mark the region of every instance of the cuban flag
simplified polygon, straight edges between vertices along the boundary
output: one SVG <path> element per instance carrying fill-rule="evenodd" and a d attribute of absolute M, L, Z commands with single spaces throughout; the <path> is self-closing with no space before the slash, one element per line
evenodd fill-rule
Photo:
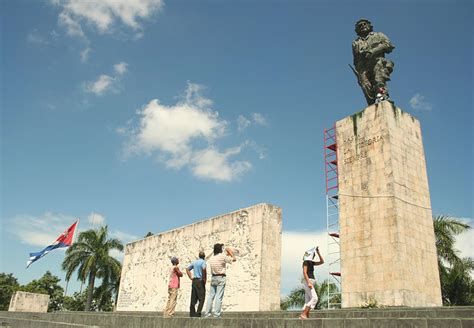
<path fill-rule="evenodd" d="M 47 254 L 51 251 L 55 249 L 64 247 L 68 247 L 72 244 L 75 231 L 78 224 L 79 220 L 74 223 L 65 231 L 50 245 L 45 248 L 39 252 L 35 253 L 30 253 L 30 257 L 27 263 L 27 268 L 34 262 Z"/>

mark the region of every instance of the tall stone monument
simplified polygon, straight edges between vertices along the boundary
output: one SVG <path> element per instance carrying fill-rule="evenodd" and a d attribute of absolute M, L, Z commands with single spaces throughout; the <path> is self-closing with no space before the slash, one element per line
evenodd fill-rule
<path fill-rule="evenodd" d="M 223 305 L 223 311 L 264 311 L 279 310 L 280 302 L 281 225 L 281 209 L 275 206 L 263 203 L 202 221 L 130 243 L 126 245 L 117 307 L 117 311 L 162 311 L 167 301 L 169 272 L 171 266 L 170 257 L 175 255 L 180 261 L 179 267 L 184 272 L 186 266 L 197 258 L 199 250 L 203 250 L 207 255 L 211 255 L 214 243 L 224 243 L 225 247 L 232 247 L 238 260 L 227 267 L 227 280 Z M 176 311 L 189 311 L 191 282 L 185 274 L 181 279 L 181 284 Z M 209 294 L 210 270 L 208 274 L 207 295 Z"/>
<path fill-rule="evenodd" d="M 420 125 L 419 121 L 409 114 L 396 107 L 390 101 L 381 101 L 358 113 L 336 122 L 338 166 L 342 288 L 342 307 L 357 307 L 371 298 L 375 299 L 379 304 L 390 306 L 442 306 L 440 285 L 427 174 Z"/>

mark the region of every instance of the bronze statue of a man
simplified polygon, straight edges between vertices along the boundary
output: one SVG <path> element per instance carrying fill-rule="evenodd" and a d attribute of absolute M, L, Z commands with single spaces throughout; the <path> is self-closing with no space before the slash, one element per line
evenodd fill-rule
<path fill-rule="evenodd" d="M 388 38 L 382 32 L 373 32 L 373 28 L 371 22 L 366 19 L 361 19 L 355 23 L 355 30 L 359 38 L 354 40 L 352 44 L 355 72 L 358 78 L 358 82 L 361 87 L 368 104 L 370 105 L 383 100 L 388 100 L 389 96 L 386 82 L 390 80 L 390 75 L 393 71 L 394 63 L 385 58 L 385 54 L 389 53 L 395 48 Z"/>

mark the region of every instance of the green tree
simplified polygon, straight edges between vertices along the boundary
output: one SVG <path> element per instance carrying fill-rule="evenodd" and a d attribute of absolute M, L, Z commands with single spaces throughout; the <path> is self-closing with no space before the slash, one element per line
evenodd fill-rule
<path fill-rule="evenodd" d="M 113 285 L 111 284 L 103 284 L 97 288 L 95 288 L 94 295 L 94 299 L 96 303 L 97 309 L 99 311 L 112 311 L 114 306 L 113 291 Z"/>
<path fill-rule="evenodd" d="M 460 261 L 459 255 L 459 251 L 454 247 L 456 240 L 456 236 L 472 228 L 467 224 L 462 222 L 458 219 L 445 215 L 435 216 L 433 221 L 434 225 L 434 229 L 438 259 L 438 262 L 442 263 L 444 261 L 449 264 L 453 264 Z"/>
<path fill-rule="evenodd" d="M 459 219 L 443 215 L 434 217 L 434 231 L 435 235 L 442 294 L 443 305 L 474 305 L 473 294 L 473 281 L 471 277 L 471 273 L 474 268 L 473 262 L 471 258 L 460 259 L 459 255 L 460 251 L 455 248 L 456 237 L 463 232 L 468 231 L 471 227 L 467 224 L 460 221 Z"/>
<path fill-rule="evenodd" d="M 102 285 L 94 289 L 92 302 L 90 306 L 90 311 L 113 311 L 114 304 L 113 302 L 112 289 L 106 289 L 104 285 Z M 74 311 L 84 311 L 88 293 L 88 287 L 84 291 L 80 292 L 76 292 L 71 296 L 64 297 L 63 310 Z"/>
<path fill-rule="evenodd" d="M 16 278 L 12 274 L 0 273 L 0 311 L 8 310 L 11 298 L 14 292 L 18 290 L 20 286 Z"/>
<path fill-rule="evenodd" d="M 20 287 L 20 290 L 33 293 L 46 294 L 50 295 L 50 299 L 48 307 L 48 311 L 56 311 L 60 310 L 63 302 L 63 298 L 64 290 L 58 283 L 62 280 L 56 276 L 52 275 L 51 271 L 47 271 L 40 279 L 31 281 L 31 282 L 25 285 Z"/>
<path fill-rule="evenodd" d="M 87 287 L 84 291 L 80 292 L 76 292 L 71 296 L 65 296 L 64 299 L 63 306 L 63 310 L 74 311 L 84 311 L 85 307 L 85 305 L 87 298 L 88 290 Z M 90 310 L 95 310 L 94 305 L 92 305 Z"/>
<path fill-rule="evenodd" d="M 329 304 L 328 303 L 329 294 L 331 294 L 331 304 L 337 304 L 335 307 L 340 308 L 341 302 L 341 296 L 338 289 L 337 285 L 329 280 L 325 280 L 320 284 L 316 284 L 315 288 L 319 298 L 318 302 L 316 306 L 317 309 L 327 309 Z"/>
<path fill-rule="evenodd" d="M 115 304 L 116 306 L 118 296 L 121 274 L 121 265 L 119 262 L 119 266 L 117 270 L 105 270 L 102 276 L 102 282 L 101 286 L 94 291 L 98 303 L 98 307 L 99 311 L 112 311 Z"/>
<path fill-rule="evenodd" d="M 77 242 L 73 243 L 66 251 L 66 256 L 62 264 L 62 268 L 66 271 L 66 279 L 69 281 L 73 273 L 77 270 L 77 276 L 80 281 L 88 281 L 88 288 L 87 299 L 85 305 L 85 311 L 90 311 L 93 297 L 95 280 L 97 278 L 102 278 L 102 284 L 110 284 L 120 277 L 121 267 L 121 263 L 110 255 L 110 250 L 116 250 L 123 251 L 123 244 L 117 239 L 108 239 L 108 226 L 103 226 L 96 230 L 92 229 L 80 233 Z"/>
<path fill-rule="evenodd" d="M 287 310 L 297 308 L 302 308 L 305 303 L 305 291 L 303 287 L 304 286 L 300 286 L 291 290 L 289 294 L 281 300 L 280 306 L 281 310 Z"/>
<path fill-rule="evenodd" d="M 441 276 L 443 304 L 446 305 L 474 305 L 474 284 L 470 274 L 474 268 L 474 261 L 470 258 L 464 258 L 457 262 L 451 267 L 446 268 L 446 269 Z"/>

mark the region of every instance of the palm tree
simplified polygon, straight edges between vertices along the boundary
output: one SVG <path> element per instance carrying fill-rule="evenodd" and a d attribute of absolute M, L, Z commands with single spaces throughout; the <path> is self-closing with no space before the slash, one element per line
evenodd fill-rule
<path fill-rule="evenodd" d="M 107 275 L 102 278 L 102 283 L 100 287 L 95 289 L 94 295 L 94 299 L 98 301 L 98 309 L 101 311 L 112 311 L 108 308 L 109 306 L 109 302 L 112 308 L 116 306 L 118 298 L 118 294 L 120 285 L 120 271 L 118 272 L 114 271 Z"/>
<path fill-rule="evenodd" d="M 473 290 L 474 285 L 470 274 L 474 268 L 474 262 L 470 257 L 462 259 L 459 256 L 459 251 L 455 247 L 456 236 L 472 228 L 467 224 L 462 222 L 458 219 L 448 216 L 441 215 L 434 218 L 434 228 L 440 276 L 443 305 L 471 305 L 474 303 Z"/>
<path fill-rule="evenodd" d="M 340 291 L 339 290 L 336 284 L 327 279 L 320 284 L 316 284 L 316 291 L 319 298 L 318 303 L 316 307 L 318 309 L 327 309 L 329 304 L 328 305 L 329 297 L 329 292 L 332 295 L 330 300 L 332 304 L 336 304 L 336 308 L 340 308 L 341 304 L 341 294 L 336 292 Z"/>
<path fill-rule="evenodd" d="M 280 306 L 281 310 L 287 310 L 293 308 L 302 308 L 305 303 L 305 291 L 303 287 L 301 286 L 302 287 L 293 288 L 295 289 L 291 290 L 290 294 L 288 295 L 281 301 Z"/>
<path fill-rule="evenodd" d="M 450 216 L 442 215 L 434 217 L 434 231 L 435 235 L 437 252 L 438 256 L 438 262 L 441 263 L 444 261 L 452 265 L 453 264 L 460 261 L 459 252 L 454 246 L 456 240 L 456 236 L 472 228 L 467 224 L 462 222 L 458 219 L 454 218 Z"/>
<path fill-rule="evenodd" d="M 73 273 L 77 270 L 78 280 L 85 282 L 88 278 L 88 292 L 85 307 L 85 311 L 90 311 L 94 289 L 95 278 L 102 278 L 102 283 L 107 284 L 114 283 L 114 280 L 120 277 L 121 267 L 121 263 L 110 255 L 109 252 L 114 249 L 121 251 L 123 250 L 123 244 L 117 239 L 108 239 L 108 226 L 103 226 L 96 230 L 92 229 L 79 233 L 77 242 L 73 243 L 66 251 L 66 256 L 62 264 L 62 269 L 66 271 L 66 280 L 69 281 Z"/>
<path fill-rule="evenodd" d="M 474 268 L 474 261 L 470 258 L 463 258 L 463 259 L 444 271 L 441 276 L 442 286 L 442 293 L 443 303 L 446 305 L 474 305 L 474 284 L 470 274 Z"/>

